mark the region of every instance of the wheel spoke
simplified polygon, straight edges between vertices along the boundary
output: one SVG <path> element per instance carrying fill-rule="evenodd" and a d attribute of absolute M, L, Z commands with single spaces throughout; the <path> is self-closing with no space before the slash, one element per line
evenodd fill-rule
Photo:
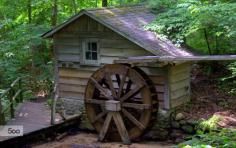
<path fill-rule="evenodd" d="M 153 107 L 149 104 L 144 104 L 130 103 L 123 103 L 122 105 L 123 107 L 132 108 L 140 110 L 150 109 Z"/>
<path fill-rule="evenodd" d="M 109 99 L 112 99 L 112 96 L 99 84 L 95 79 L 91 77 L 90 79 L 92 80 L 96 87 L 103 95 Z"/>
<path fill-rule="evenodd" d="M 89 99 L 85 99 L 86 104 L 87 103 L 94 104 L 99 104 L 104 106 L 105 104 L 105 100 Z"/>
<path fill-rule="evenodd" d="M 123 107 L 122 112 L 133 124 L 135 124 L 140 130 L 144 130 L 145 128 L 145 126 L 140 122 L 131 114 L 125 109 Z"/>
<path fill-rule="evenodd" d="M 99 141 L 102 141 L 104 138 L 106 134 L 110 124 L 112 117 L 112 113 L 108 113 L 105 120 L 102 128 L 99 134 Z"/>
<path fill-rule="evenodd" d="M 131 90 L 120 99 L 121 103 L 122 102 L 129 98 L 139 91 L 140 89 L 144 87 L 144 85 L 138 85 L 137 87 L 132 90 Z"/>
<path fill-rule="evenodd" d="M 109 75 L 106 76 L 106 79 L 108 83 L 110 89 L 114 98 L 116 98 L 117 94 L 116 95 L 116 90 L 114 88 L 113 84 L 110 73 Z"/>
<path fill-rule="evenodd" d="M 126 144 L 130 144 L 130 141 L 128 132 L 124 124 L 124 122 L 122 118 L 120 113 L 118 112 L 112 112 L 114 121 L 115 121 L 116 126 L 123 142 Z"/>
<path fill-rule="evenodd" d="M 117 94 L 118 98 L 120 98 L 123 91 L 123 89 L 125 82 L 128 70 L 125 72 L 125 75 L 123 75 L 121 82 L 119 86 L 118 95 Z"/>
<path fill-rule="evenodd" d="M 92 123 L 94 123 L 101 118 L 107 114 L 107 111 L 104 111 L 100 113 L 92 120 Z"/>

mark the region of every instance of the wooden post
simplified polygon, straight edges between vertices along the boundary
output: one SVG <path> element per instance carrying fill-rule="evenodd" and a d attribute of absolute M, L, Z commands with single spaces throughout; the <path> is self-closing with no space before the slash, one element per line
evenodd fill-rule
<path fill-rule="evenodd" d="M 23 102 L 23 95 L 22 82 L 22 78 L 20 78 L 19 81 L 19 90 L 21 90 L 20 94 L 19 95 L 19 101 L 20 103 Z"/>
<path fill-rule="evenodd" d="M 54 98 L 52 99 L 51 114 L 51 124 L 54 125 L 55 124 L 55 120 L 56 108 L 56 104 L 58 97 L 58 90 L 57 86 L 58 88 L 57 83 L 54 88 L 54 92 L 53 92 L 54 94 Z"/>
<path fill-rule="evenodd" d="M 12 88 L 9 93 L 10 106 L 10 110 L 11 118 L 14 118 L 14 102 L 13 97 L 15 93 L 14 89 Z"/>
<path fill-rule="evenodd" d="M 2 103 L 1 102 L 1 97 L 0 100 L 0 125 L 4 125 L 5 123 L 5 119 L 3 111 Z"/>

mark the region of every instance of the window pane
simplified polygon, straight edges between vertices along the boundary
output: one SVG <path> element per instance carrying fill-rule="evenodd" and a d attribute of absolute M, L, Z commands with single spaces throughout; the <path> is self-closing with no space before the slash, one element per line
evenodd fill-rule
<path fill-rule="evenodd" d="M 86 60 L 91 60 L 92 58 L 91 54 L 93 53 L 90 52 L 86 52 Z"/>
<path fill-rule="evenodd" d="M 97 52 L 92 52 L 92 60 L 97 60 Z"/>
<path fill-rule="evenodd" d="M 94 42 L 92 44 L 91 42 L 92 50 L 93 51 L 97 51 L 97 44 L 98 43 Z"/>
<path fill-rule="evenodd" d="M 87 47 L 88 45 L 88 49 L 86 50 L 91 51 L 91 43 L 88 43 Z"/>

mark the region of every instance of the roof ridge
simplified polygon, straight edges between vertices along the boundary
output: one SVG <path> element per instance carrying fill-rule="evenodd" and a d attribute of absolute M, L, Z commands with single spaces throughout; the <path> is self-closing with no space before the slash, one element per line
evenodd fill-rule
<path fill-rule="evenodd" d="M 143 7 L 147 6 L 143 3 L 139 3 L 141 4 L 130 4 L 126 5 L 112 6 L 106 7 L 92 8 L 84 9 L 82 10 L 89 11 L 104 10 L 113 9 L 120 8 L 135 7 Z"/>

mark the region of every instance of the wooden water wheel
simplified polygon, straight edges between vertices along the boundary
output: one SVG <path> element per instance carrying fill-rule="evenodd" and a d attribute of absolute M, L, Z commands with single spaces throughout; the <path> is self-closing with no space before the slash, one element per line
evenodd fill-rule
<path fill-rule="evenodd" d="M 143 133 L 146 128 L 150 126 L 151 121 L 156 118 L 156 113 L 158 109 L 158 104 L 156 92 L 154 86 L 146 74 L 142 71 L 136 67 L 132 68 L 130 66 L 118 64 L 109 64 L 111 65 L 106 65 L 95 72 L 91 77 L 88 82 L 85 93 L 85 106 L 87 115 L 89 120 L 92 124 L 99 134 L 99 141 L 108 140 L 116 140 L 120 139 L 126 144 L 130 143 L 130 140 L 135 140 Z"/>

